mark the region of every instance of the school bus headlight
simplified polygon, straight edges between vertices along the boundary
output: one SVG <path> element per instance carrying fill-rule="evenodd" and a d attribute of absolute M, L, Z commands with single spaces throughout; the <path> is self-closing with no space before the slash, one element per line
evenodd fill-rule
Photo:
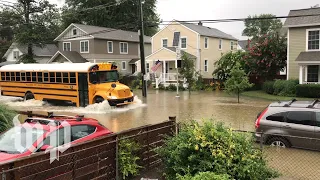
<path fill-rule="evenodd" d="M 115 96 L 107 96 L 109 100 L 110 99 L 117 99 L 117 97 Z"/>

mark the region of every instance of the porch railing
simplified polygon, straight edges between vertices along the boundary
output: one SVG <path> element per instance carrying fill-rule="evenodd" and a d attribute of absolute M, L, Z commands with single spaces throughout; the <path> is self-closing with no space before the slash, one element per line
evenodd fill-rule
<path fill-rule="evenodd" d="M 164 73 L 163 72 L 162 77 L 165 81 L 177 81 L 177 74 L 175 73 Z"/>

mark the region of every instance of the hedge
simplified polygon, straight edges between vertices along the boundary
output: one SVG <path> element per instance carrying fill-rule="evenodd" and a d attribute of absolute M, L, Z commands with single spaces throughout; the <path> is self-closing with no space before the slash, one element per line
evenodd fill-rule
<path fill-rule="evenodd" d="M 268 81 L 263 84 L 263 89 L 266 93 L 271 94 L 282 96 L 295 96 L 296 94 L 296 87 L 299 83 L 299 81 L 297 80 L 277 80 L 275 81 Z"/>
<path fill-rule="evenodd" d="M 320 96 L 320 85 L 316 84 L 299 84 L 301 85 L 297 85 L 296 90 L 296 96 L 299 97 L 315 98 L 319 98 Z"/>
<path fill-rule="evenodd" d="M 262 90 L 269 94 L 273 94 L 274 92 L 274 88 L 273 88 L 275 81 L 265 81 L 267 82 L 263 83 L 262 88 Z"/>

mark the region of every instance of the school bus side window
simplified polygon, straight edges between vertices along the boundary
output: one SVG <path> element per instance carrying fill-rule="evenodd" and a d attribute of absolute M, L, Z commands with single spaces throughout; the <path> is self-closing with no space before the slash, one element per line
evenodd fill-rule
<path fill-rule="evenodd" d="M 62 83 L 62 73 L 60 72 L 56 72 L 56 82 L 58 83 Z"/>
<path fill-rule="evenodd" d="M 48 82 L 49 81 L 48 77 L 48 73 L 43 73 L 44 78 L 44 82 Z"/>
<path fill-rule="evenodd" d="M 21 72 L 21 79 L 22 81 L 26 81 L 25 75 L 24 71 L 22 74 Z"/>
<path fill-rule="evenodd" d="M 21 81 L 20 74 L 20 72 L 16 72 L 16 81 Z"/>
<path fill-rule="evenodd" d="M 3 72 L 1 72 L 1 80 L 4 81 L 5 79 L 5 73 Z"/>
<path fill-rule="evenodd" d="M 26 72 L 26 77 L 28 82 L 32 81 L 31 80 L 31 73 L 30 72 Z"/>
<path fill-rule="evenodd" d="M 67 73 L 63 73 L 63 83 L 69 83 L 69 74 Z"/>
<path fill-rule="evenodd" d="M 11 77 L 11 81 L 15 81 L 15 73 L 13 72 L 10 73 Z"/>
<path fill-rule="evenodd" d="M 55 73 L 54 72 L 50 72 L 50 83 L 55 83 Z"/>
<path fill-rule="evenodd" d="M 70 83 L 75 84 L 76 84 L 76 77 L 75 73 L 70 73 Z"/>
<path fill-rule="evenodd" d="M 42 72 L 37 72 L 37 74 L 38 82 L 42 82 L 43 81 L 42 76 Z"/>
<path fill-rule="evenodd" d="M 6 72 L 6 81 L 10 81 L 10 73 L 8 72 Z"/>
<path fill-rule="evenodd" d="M 37 76 L 36 72 L 32 72 L 32 80 L 33 82 L 37 82 Z"/>

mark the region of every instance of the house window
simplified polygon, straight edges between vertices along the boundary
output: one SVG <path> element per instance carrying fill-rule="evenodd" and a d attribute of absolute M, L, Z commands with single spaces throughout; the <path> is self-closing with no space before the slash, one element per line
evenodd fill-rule
<path fill-rule="evenodd" d="M 128 43 L 124 42 L 120 42 L 120 54 L 128 54 Z"/>
<path fill-rule="evenodd" d="M 233 45 L 234 47 L 234 42 L 232 41 L 230 42 L 231 50 L 234 50 Z"/>
<path fill-rule="evenodd" d="M 204 48 L 207 49 L 208 49 L 208 45 L 209 41 L 208 43 L 209 38 L 207 37 L 206 37 L 204 39 Z"/>
<path fill-rule="evenodd" d="M 308 65 L 307 72 L 307 82 L 318 82 L 319 78 L 318 80 L 319 66 L 317 65 L 310 65 L 309 67 Z"/>
<path fill-rule="evenodd" d="M 73 29 L 73 34 L 74 36 L 77 35 L 77 29 Z"/>
<path fill-rule="evenodd" d="M 222 50 L 222 39 L 219 39 L 219 50 Z"/>
<path fill-rule="evenodd" d="M 13 55 L 14 59 L 18 59 L 19 57 L 19 51 L 13 51 Z"/>
<path fill-rule="evenodd" d="M 187 47 L 187 38 L 185 37 L 180 39 L 181 41 L 181 49 L 186 49 Z"/>
<path fill-rule="evenodd" d="M 308 50 L 318 50 L 319 48 L 319 30 L 315 31 L 308 31 Z"/>
<path fill-rule="evenodd" d="M 162 47 L 168 47 L 168 39 L 162 39 Z"/>
<path fill-rule="evenodd" d="M 113 53 L 113 42 L 111 41 L 106 42 L 108 43 L 108 53 Z"/>
<path fill-rule="evenodd" d="M 150 64 L 148 63 L 146 63 L 146 72 L 149 73 L 150 71 Z"/>
<path fill-rule="evenodd" d="M 208 72 L 208 60 L 205 60 L 204 63 L 204 71 L 207 72 Z"/>
<path fill-rule="evenodd" d="M 122 61 L 122 70 L 126 70 L 126 61 Z"/>
<path fill-rule="evenodd" d="M 85 41 L 80 41 L 80 52 L 83 53 L 89 53 L 89 41 L 87 40 Z"/>
<path fill-rule="evenodd" d="M 71 51 L 71 42 L 64 42 L 63 45 L 63 51 Z"/>

